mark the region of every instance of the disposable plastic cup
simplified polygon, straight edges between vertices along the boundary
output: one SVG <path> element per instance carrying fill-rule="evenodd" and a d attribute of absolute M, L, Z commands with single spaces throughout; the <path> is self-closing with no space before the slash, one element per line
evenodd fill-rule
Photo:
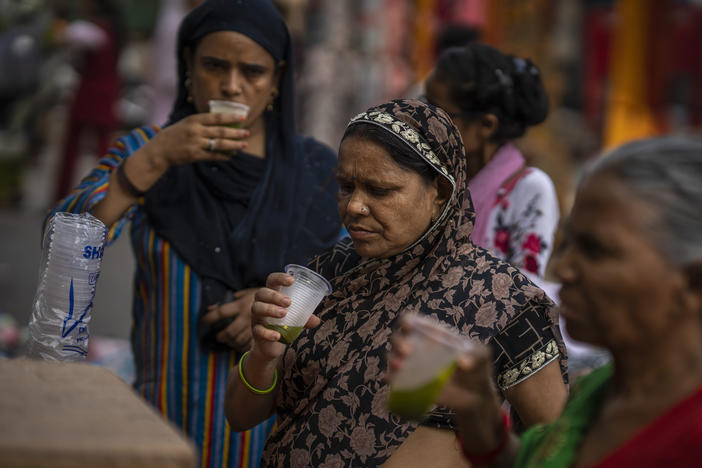
<path fill-rule="evenodd" d="M 71 294 L 71 286 L 69 282 L 65 282 L 47 281 L 44 286 L 47 297 L 52 298 L 68 298 Z M 89 300 L 94 298 L 96 286 L 94 285 L 84 283 L 80 284 L 74 282 L 72 295 L 75 301 Z"/>
<path fill-rule="evenodd" d="M 72 279 L 75 285 L 93 285 L 96 283 L 99 276 L 99 272 L 80 268 L 61 268 L 55 265 L 53 265 L 46 269 L 44 279 L 47 283 L 60 284 L 64 284 L 68 285 Z"/>
<path fill-rule="evenodd" d="M 99 267 L 102 258 L 97 255 L 93 256 L 85 251 L 83 248 L 67 247 L 63 247 L 52 244 L 47 253 L 47 258 L 52 261 L 54 260 L 63 263 L 74 263 L 87 266 L 94 265 L 95 267 Z"/>
<path fill-rule="evenodd" d="M 47 305 L 51 307 L 57 307 L 63 310 L 67 311 L 68 307 L 69 299 L 67 294 L 60 294 L 57 293 L 53 294 L 46 294 L 40 299 Z"/>
<path fill-rule="evenodd" d="M 58 245 L 52 244 L 52 245 L 48 252 L 48 258 L 52 260 L 54 259 L 64 261 L 81 261 L 83 258 L 81 253 L 78 249 L 74 248 L 62 248 Z"/>
<path fill-rule="evenodd" d="M 54 218 L 53 230 L 50 234 L 50 238 L 51 242 L 60 244 L 63 246 L 84 245 L 91 245 L 102 244 L 104 241 L 104 225 L 98 219 L 93 222 L 85 222 L 76 221 L 75 218 L 59 217 L 57 216 L 65 213 L 58 213 Z"/>
<path fill-rule="evenodd" d="M 58 307 L 64 307 L 66 314 L 70 314 L 70 297 L 71 293 L 68 291 L 56 291 L 48 292 L 43 297 L 47 304 L 54 305 Z M 74 312 L 79 309 L 85 309 L 93 299 L 93 294 L 73 294 L 73 310 Z"/>
<path fill-rule="evenodd" d="M 67 316 L 71 313 L 70 306 L 71 303 L 70 298 L 70 291 L 55 291 L 53 292 L 47 292 L 43 298 L 46 304 L 62 308 Z M 73 311 L 82 310 L 92 302 L 94 294 L 86 294 L 81 293 L 73 295 Z"/>
<path fill-rule="evenodd" d="M 45 292 L 51 297 L 68 297 L 70 293 L 71 287 L 70 281 L 49 281 L 47 280 L 45 284 Z M 73 284 L 73 298 L 88 298 L 94 296 L 95 286 L 96 285 L 87 283 L 78 283 L 74 281 Z"/>
<path fill-rule="evenodd" d="M 62 252 L 57 250 L 49 252 L 47 258 L 50 263 L 54 263 L 58 265 L 73 266 L 79 266 L 83 269 L 92 267 L 99 268 L 100 263 L 100 259 L 87 259 L 77 252 Z"/>
<path fill-rule="evenodd" d="M 70 336 L 74 333 L 84 333 L 83 329 L 77 328 L 83 325 L 87 325 L 91 319 L 89 313 L 92 309 L 92 300 L 74 301 L 72 310 L 69 301 L 66 297 L 62 300 L 45 297 L 40 299 L 44 312 L 41 323 L 42 328 L 48 328 L 61 329 L 60 332 L 55 334 L 64 338 Z"/>
<path fill-rule="evenodd" d="M 92 256 L 91 253 L 86 253 L 84 248 L 70 247 L 64 247 L 54 244 L 53 243 L 47 252 L 47 260 L 50 262 L 57 263 L 68 266 L 79 266 L 84 269 L 87 268 L 99 269 L 101 262 L 100 254 Z"/>
<path fill-rule="evenodd" d="M 67 288 L 70 282 L 73 282 L 74 286 L 81 286 L 92 285 L 96 284 L 98 273 L 88 274 L 82 270 L 71 270 L 67 269 L 60 271 L 52 272 L 52 275 L 46 277 L 47 282 L 58 284 L 64 284 Z"/>
<path fill-rule="evenodd" d="M 50 245 L 48 251 L 52 253 L 58 253 L 77 258 L 81 258 L 87 260 L 92 259 L 96 259 L 101 255 L 97 254 L 93 255 L 92 250 L 85 251 L 88 249 L 92 249 L 95 245 L 98 249 L 103 244 L 99 241 L 87 242 L 85 241 L 81 243 L 63 243 L 57 240 L 52 240 Z"/>
<path fill-rule="evenodd" d="M 88 329 L 90 318 L 89 313 L 82 317 L 82 311 L 69 319 L 61 306 L 53 304 L 45 304 L 48 315 L 38 322 L 30 323 L 29 331 L 32 338 L 29 344 L 32 349 L 32 355 L 49 360 L 70 361 L 76 361 L 83 360 L 87 352 L 89 333 Z"/>
<path fill-rule="evenodd" d="M 74 291 L 80 292 L 92 289 L 96 286 L 99 275 L 98 273 L 88 273 L 84 272 L 68 273 L 61 271 L 53 271 L 47 268 L 46 274 L 42 280 L 44 287 L 50 290 L 59 289 L 69 290 L 72 281 Z"/>
<path fill-rule="evenodd" d="M 104 238 L 104 233 L 100 224 L 71 224 L 74 222 L 69 219 L 59 219 L 54 223 L 51 235 L 51 239 L 67 243 L 81 243 L 87 241 L 102 241 Z"/>
<path fill-rule="evenodd" d="M 245 118 L 247 117 L 250 109 L 248 105 L 236 102 L 224 100 L 209 100 L 209 109 L 210 113 L 216 113 L 231 114 Z M 242 122 L 241 122 L 228 125 L 234 128 L 242 128 Z"/>
<path fill-rule="evenodd" d="M 73 270 L 89 268 L 91 265 L 95 265 L 99 266 L 100 260 L 98 259 L 92 261 L 84 258 L 75 252 L 69 252 L 57 250 L 53 250 L 46 253 L 47 267 L 58 267 L 69 270 Z"/>
<path fill-rule="evenodd" d="M 54 258 L 49 261 L 45 270 L 47 275 L 56 275 L 67 278 L 73 277 L 74 278 L 87 280 L 92 277 L 98 274 L 100 267 L 75 261 L 67 260 L 64 261 Z"/>
<path fill-rule="evenodd" d="M 47 267 L 53 270 L 63 270 L 68 272 L 91 271 L 97 271 L 100 267 L 100 260 L 89 260 L 73 255 L 68 255 L 55 252 L 57 253 L 49 253 L 47 260 L 48 260 Z"/>
<path fill-rule="evenodd" d="M 103 245 L 104 239 L 96 238 L 89 238 L 89 237 L 77 239 L 63 238 L 52 236 L 49 247 L 50 250 L 67 251 L 82 255 L 85 253 L 87 247 L 89 250 L 91 256 L 93 247 L 99 248 Z"/>
<path fill-rule="evenodd" d="M 291 303 L 284 318 L 268 318 L 265 326 L 280 333 L 281 337 L 280 342 L 291 344 L 300 334 L 308 320 L 325 296 L 331 293 L 332 289 L 328 281 L 317 273 L 301 265 L 289 264 L 284 268 L 286 273 L 294 277 L 293 285 L 280 288 L 280 292 L 290 298 Z"/>
<path fill-rule="evenodd" d="M 43 246 L 49 257 L 71 258 L 100 261 L 104 247 L 106 228 L 102 222 L 93 217 L 88 217 L 67 213 L 57 213 L 50 221 L 51 228 L 44 239 Z M 88 259 L 83 256 L 88 255 Z"/>
<path fill-rule="evenodd" d="M 70 305 L 71 303 L 69 291 L 55 291 L 51 292 L 47 292 L 42 298 L 48 305 L 61 308 L 66 316 L 71 315 Z M 73 315 L 75 315 L 76 311 L 81 311 L 87 307 L 93 300 L 93 294 L 74 294 L 72 304 L 73 302 Z"/>
<path fill-rule="evenodd" d="M 64 294 L 67 296 L 70 292 L 71 286 L 73 287 L 73 293 L 74 297 L 87 297 L 92 294 L 95 288 L 95 284 L 90 284 L 86 282 L 81 283 L 74 281 L 71 285 L 70 280 L 52 280 L 48 279 L 45 283 L 45 288 L 47 293 L 53 295 Z"/>
<path fill-rule="evenodd" d="M 472 346 L 471 342 L 429 317 L 416 315 L 411 315 L 405 318 L 411 326 L 407 339 L 411 347 L 411 351 L 402 368 L 392 377 L 388 399 L 388 406 L 391 412 L 408 419 L 421 420 L 433 406 L 439 393 L 453 373 L 457 357 Z"/>
<path fill-rule="evenodd" d="M 99 232 L 105 228 L 104 224 L 98 219 L 91 215 L 62 212 L 57 212 L 52 218 L 53 226 L 64 226 L 65 228 L 59 230 L 66 230 L 85 231 L 86 233 L 95 232 Z"/>
<path fill-rule="evenodd" d="M 73 285 L 74 291 L 81 291 L 91 289 L 95 287 L 99 275 L 97 273 L 91 274 L 87 274 L 84 272 L 80 271 L 78 272 L 51 272 L 43 279 L 45 287 L 50 289 L 59 288 L 67 290 Z"/>

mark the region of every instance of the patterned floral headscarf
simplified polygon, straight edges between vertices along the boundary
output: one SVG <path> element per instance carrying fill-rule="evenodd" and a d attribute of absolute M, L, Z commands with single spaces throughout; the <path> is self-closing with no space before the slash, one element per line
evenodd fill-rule
<path fill-rule="evenodd" d="M 451 184 L 452 194 L 441 216 L 415 243 L 394 257 L 361 260 L 349 239 L 342 240 L 332 251 L 315 259 L 311 266 L 330 280 L 333 290 L 316 312 L 323 322 L 315 329 L 304 332 L 286 351 L 283 358 L 283 374 L 277 399 L 278 430 L 268 439 L 262 466 L 326 467 L 347 466 L 380 466 L 418 425 L 389 413 L 386 406 L 387 385 L 383 380 L 390 337 L 400 314 L 413 312 L 431 316 L 459 330 L 465 335 L 484 343 L 502 331 L 513 318 L 527 309 L 542 315 L 555 327 L 552 301 L 515 268 L 473 245 L 469 238 L 473 224 L 474 211 L 466 185 L 466 160 L 458 130 L 442 110 L 415 100 L 396 100 L 370 109 L 354 117 L 348 125 L 368 124 L 377 126 L 397 136 Z M 451 429 L 453 420 L 448 410 L 438 407 L 423 424 Z"/>

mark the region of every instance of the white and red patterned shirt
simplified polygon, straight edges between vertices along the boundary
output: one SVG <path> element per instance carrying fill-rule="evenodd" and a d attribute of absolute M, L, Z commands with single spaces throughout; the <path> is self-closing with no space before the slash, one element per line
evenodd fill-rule
<path fill-rule="evenodd" d="M 553 248 L 554 235 L 559 221 L 559 207 L 553 183 L 547 174 L 538 168 L 526 167 L 498 190 L 487 220 L 485 246 L 497 256 L 518 267 L 527 274 L 542 278 Z"/>

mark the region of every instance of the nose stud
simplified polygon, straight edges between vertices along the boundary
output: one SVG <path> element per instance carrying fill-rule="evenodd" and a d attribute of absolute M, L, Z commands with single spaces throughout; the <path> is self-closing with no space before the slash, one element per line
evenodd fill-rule
<path fill-rule="evenodd" d="M 360 210 L 362 212 L 360 213 L 367 214 L 368 212 L 368 210 L 366 206 L 362 206 Z"/>

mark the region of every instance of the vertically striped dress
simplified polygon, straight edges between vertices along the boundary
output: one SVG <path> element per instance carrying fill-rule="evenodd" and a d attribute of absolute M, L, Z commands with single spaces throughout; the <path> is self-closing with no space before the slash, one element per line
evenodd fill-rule
<path fill-rule="evenodd" d="M 108 245 L 118 237 L 128 222 L 132 222 L 131 239 L 137 265 L 134 283 L 132 345 L 136 363 L 136 390 L 160 412 L 192 438 L 201 453 L 200 467 L 258 467 L 264 443 L 275 423 L 274 417 L 247 432 L 239 433 L 231 431 L 224 415 L 223 403 L 228 375 L 235 362 L 235 352 L 206 353 L 198 346 L 196 330 L 197 312 L 200 307 L 200 281 L 197 274 L 181 259 L 168 242 L 157 235 L 149 223 L 141 204 L 135 204 L 113 225 L 109 227 Z M 159 131 L 158 126 L 140 128 L 119 139 L 92 171 L 69 196 L 60 202 L 52 212 L 67 211 L 76 213 L 88 211 L 105 196 L 111 172 L 123 159 L 134 152 Z"/>

